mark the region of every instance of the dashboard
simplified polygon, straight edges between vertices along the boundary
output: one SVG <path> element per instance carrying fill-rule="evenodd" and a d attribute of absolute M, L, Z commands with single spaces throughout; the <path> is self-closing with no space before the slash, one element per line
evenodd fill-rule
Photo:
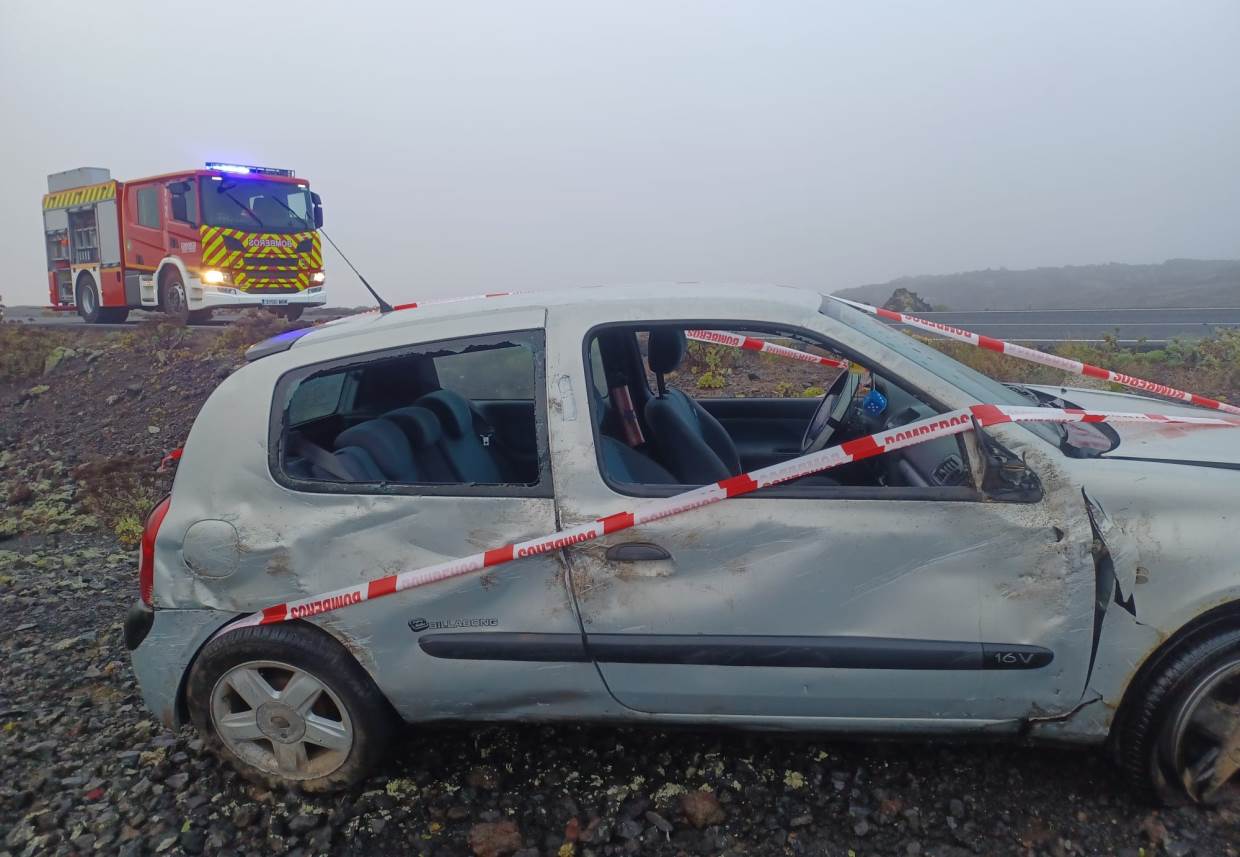
<path fill-rule="evenodd" d="M 879 456 L 872 461 L 883 484 L 913 487 L 937 487 L 968 485 L 969 474 L 961 452 L 959 440 L 955 437 L 943 437 L 920 443 L 891 454 Z M 873 388 L 883 394 L 887 401 L 887 408 L 877 415 L 867 412 L 858 405 L 851 407 L 849 422 L 859 430 L 859 434 L 868 434 L 892 429 L 937 415 L 938 411 L 922 402 L 900 388 L 876 375 L 872 377 Z"/>

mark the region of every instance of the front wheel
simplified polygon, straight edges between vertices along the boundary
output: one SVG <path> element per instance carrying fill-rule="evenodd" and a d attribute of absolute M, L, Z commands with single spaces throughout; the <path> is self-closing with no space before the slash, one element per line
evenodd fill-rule
<path fill-rule="evenodd" d="M 191 317 L 186 289 L 178 273 L 172 271 L 165 279 L 161 287 L 161 302 L 163 311 L 174 321 L 180 324 L 185 324 L 189 322 Z"/>
<path fill-rule="evenodd" d="M 246 778 L 270 787 L 295 788 L 310 792 L 332 792 L 361 782 L 389 748 L 394 718 L 386 699 L 344 647 L 324 632 L 302 626 L 244 628 L 229 632 L 207 644 L 190 673 L 186 694 L 190 717 L 208 745 Z"/>
<path fill-rule="evenodd" d="M 1120 726 L 1118 736 L 1121 763 L 1130 781 L 1163 801 L 1213 804 L 1240 795 L 1240 629 L 1223 630 L 1173 655 L 1140 688 Z"/>

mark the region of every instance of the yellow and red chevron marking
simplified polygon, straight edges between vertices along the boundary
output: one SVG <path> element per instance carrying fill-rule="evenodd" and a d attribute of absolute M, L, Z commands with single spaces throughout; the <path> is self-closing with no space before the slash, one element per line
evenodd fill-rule
<path fill-rule="evenodd" d="M 43 209 L 65 208 L 113 199 L 116 197 L 116 180 L 112 180 L 98 184 L 80 187 L 43 195 Z"/>
<path fill-rule="evenodd" d="M 294 285 L 301 290 L 309 287 L 309 272 L 322 269 L 321 239 L 317 231 L 293 233 L 259 233 L 224 227 L 202 225 L 200 229 L 203 266 L 236 270 L 235 282 L 238 287 L 248 289 Z M 264 272 L 272 269 L 300 271 L 295 279 L 276 279 L 262 276 Z M 308 238 L 311 242 L 309 251 L 297 251 Z"/>
<path fill-rule="evenodd" d="M 310 273 L 304 270 L 299 272 L 295 278 L 283 279 L 276 279 L 264 276 L 263 271 L 244 271 L 234 274 L 234 283 L 237 287 L 248 291 L 266 288 L 280 288 L 293 285 L 299 290 L 303 290 L 309 287 Z"/>

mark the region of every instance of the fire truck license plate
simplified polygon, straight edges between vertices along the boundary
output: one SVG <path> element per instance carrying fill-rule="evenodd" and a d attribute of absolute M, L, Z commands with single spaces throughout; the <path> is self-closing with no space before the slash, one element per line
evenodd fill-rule
<path fill-rule="evenodd" d="M 268 306 L 280 306 L 287 305 L 289 302 L 287 298 L 265 297 L 262 300 L 262 304 Z"/>

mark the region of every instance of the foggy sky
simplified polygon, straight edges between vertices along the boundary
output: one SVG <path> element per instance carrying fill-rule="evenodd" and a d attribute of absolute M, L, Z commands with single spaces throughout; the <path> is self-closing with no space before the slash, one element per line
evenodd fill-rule
<path fill-rule="evenodd" d="M 765 281 L 829 290 L 905 275 L 985 268 L 1240 257 L 1240 4 L 1230 0 L 999 3 L 629 2 L 277 3 L 0 0 L 0 154 L 5 177 L 0 208 L 0 292 L 8 304 L 47 302 L 40 205 L 47 173 L 90 164 L 124 180 L 224 160 L 295 168 L 324 197 L 327 230 L 388 299 L 652 280 Z M 328 289 L 333 304 L 367 303 L 366 295 L 334 253 L 327 251 Z"/>

